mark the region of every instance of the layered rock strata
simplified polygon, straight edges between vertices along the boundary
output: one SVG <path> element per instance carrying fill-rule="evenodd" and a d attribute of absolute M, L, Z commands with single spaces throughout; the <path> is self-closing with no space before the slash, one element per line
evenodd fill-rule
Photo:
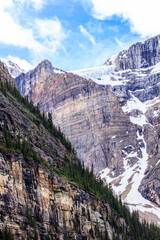
<path fill-rule="evenodd" d="M 146 68 L 152 66 L 153 66 L 159 62 L 160 60 L 160 35 L 156 36 L 147 40 L 143 43 L 139 42 L 135 44 L 134 44 L 127 50 L 125 50 L 121 52 L 116 56 L 115 61 L 116 69 L 117 71 L 122 70 L 131 69 Z M 109 59 L 103 64 L 108 65 L 112 64 L 112 60 L 110 59 Z"/>
<path fill-rule="evenodd" d="M 34 86 L 32 89 L 32 93 L 28 92 L 31 99 L 35 104 L 40 103 L 41 111 L 46 113 L 50 112 L 52 115 L 53 121 L 56 125 L 61 127 L 62 130 L 69 139 L 77 152 L 79 158 L 84 162 L 86 166 L 91 167 L 93 165 L 95 174 L 106 167 L 113 168 L 115 171 L 115 175 L 122 171 L 122 150 L 125 145 L 133 144 L 138 151 L 137 143 L 135 138 L 136 128 L 129 120 L 128 116 L 125 115 L 120 106 L 120 103 L 114 93 L 106 86 L 99 86 L 93 82 L 85 80 L 85 79 L 71 73 L 66 73 L 64 74 L 53 74 L 48 76 L 43 82 L 40 80 L 42 75 L 40 75 L 39 80 L 41 82 L 34 82 L 33 77 L 29 80 Z M 42 68 L 38 74 L 42 74 L 45 70 Z M 133 136 L 129 140 L 128 135 Z M 125 143 L 121 143 L 122 137 Z M 26 86 L 28 81 L 23 85 Z"/>
<path fill-rule="evenodd" d="M 10 101 L 0 94 L 0 184 L 0 239 L 2 236 L 2 231 L 6 226 L 11 232 L 15 240 L 28 239 L 55 239 L 59 240 L 74 239 L 98 239 L 106 234 L 106 230 L 110 239 L 112 239 L 112 235 L 117 233 L 112 224 L 112 220 L 116 222 L 116 226 L 122 227 L 123 224 L 127 226 L 125 221 L 116 214 L 111 211 L 109 205 L 90 195 L 75 185 L 70 183 L 49 169 L 47 166 L 54 167 L 55 171 L 57 165 L 62 166 L 65 154 L 69 160 L 72 156 L 59 141 L 49 134 L 42 124 L 37 127 L 31 120 L 33 116 L 29 111 L 24 108 L 11 97 L 8 96 Z M 10 149 L 5 146 L 4 131 L 4 126 L 11 134 L 16 139 L 19 135 L 21 143 L 23 139 L 32 146 L 36 152 L 43 160 L 43 164 L 35 159 L 26 157 L 13 149 Z"/>

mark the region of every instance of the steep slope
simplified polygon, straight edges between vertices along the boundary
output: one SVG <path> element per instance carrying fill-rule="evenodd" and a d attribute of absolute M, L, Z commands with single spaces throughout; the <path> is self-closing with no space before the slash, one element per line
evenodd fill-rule
<path fill-rule="evenodd" d="M 12 86 L 9 80 L 10 76 L 5 75 L 8 79 L 6 84 L 4 79 L 0 79 L 0 186 L 0 239 L 55 239 L 59 240 L 74 239 L 83 239 L 88 240 L 97 239 L 148 239 L 151 235 L 154 240 L 158 240 L 160 236 L 160 230 L 154 226 L 149 226 L 145 223 L 141 224 L 136 213 L 130 214 L 128 210 L 122 204 L 120 200 L 114 198 L 110 189 L 104 187 L 101 181 L 96 181 L 93 173 L 86 170 L 81 166 L 80 162 L 76 157 L 73 150 L 69 145 L 63 134 L 53 126 L 50 115 L 48 119 L 43 115 L 40 114 L 39 109 L 28 102 L 27 98 L 22 98 L 16 88 Z M 83 190 L 78 186 L 82 186 L 87 192 Z"/>
<path fill-rule="evenodd" d="M 6 224 L 13 234 L 16 239 L 21 239 L 23 234 L 23 238 L 35 239 L 39 235 L 41 239 L 48 239 L 49 235 L 57 239 L 64 239 L 68 238 L 77 239 L 93 239 L 89 231 L 92 229 L 92 234 L 95 234 L 94 225 L 103 227 L 102 232 L 105 232 L 105 226 L 107 227 L 110 237 L 112 234 L 112 228 L 110 224 L 101 219 L 103 215 L 98 212 L 98 208 L 104 209 L 106 215 L 108 210 L 110 211 L 109 207 L 104 205 L 100 201 L 93 197 L 91 197 L 86 193 L 74 185 L 70 184 L 65 180 L 57 176 L 57 174 L 50 170 L 53 166 L 56 171 L 58 165 L 64 164 L 64 155 L 66 154 L 68 158 L 74 157 L 67 152 L 64 146 L 45 129 L 43 125 L 38 122 L 35 117 L 9 94 L 5 92 L 6 98 L 0 92 L 0 104 L 1 108 L 0 115 L 0 120 L 1 124 L 0 131 L 0 186 L 1 214 L 0 229 L 4 228 Z M 34 156 L 28 156 L 28 150 L 34 153 Z M 4 85 L 0 88 L 4 93 Z M 94 205 L 97 210 L 92 211 Z M 37 127 L 33 122 L 38 123 Z M 24 149 L 30 146 L 30 149 Z"/>
<path fill-rule="evenodd" d="M 159 78 L 160 74 L 159 67 L 159 55 L 160 49 L 159 40 L 159 36 L 142 43 L 135 44 L 127 50 L 120 53 L 107 60 L 104 66 L 99 68 L 83 70 L 72 73 L 52 73 L 47 70 L 48 66 L 53 67 L 47 62 L 47 67 L 43 62 L 33 71 L 34 75 L 22 75 L 15 79 L 17 85 L 20 90 L 22 95 L 28 94 L 30 99 L 36 104 L 40 102 L 41 111 L 51 112 L 54 123 L 62 129 L 70 140 L 77 152 L 78 156 L 85 164 L 91 168 L 92 164 L 95 173 L 99 175 L 108 183 L 110 183 L 113 189 L 117 194 L 121 194 L 123 200 L 127 202 L 131 209 L 138 209 L 142 215 L 155 222 L 160 223 L 160 217 L 159 210 L 160 194 L 159 190 L 160 185 L 158 173 L 159 161 L 159 85 Z M 44 72 L 47 72 L 44 79 Z"/>

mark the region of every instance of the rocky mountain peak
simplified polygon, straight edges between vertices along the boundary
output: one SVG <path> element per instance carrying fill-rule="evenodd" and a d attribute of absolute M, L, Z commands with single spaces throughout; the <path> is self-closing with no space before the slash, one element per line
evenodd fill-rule
<path fill-rule="evenodd" d="M 60 74 L 62 74 L 66 72 L 57 68 L 54 68 L 49 60 L 43 60 L 43 61 L 39 63 L 35 69 L 29 71 L 25 74 L 23 73 L 16 77 L 15 80 L 16 84 L 21 88 L 19 88 L 22 95 L 28 95 L 31 100 L 31 96 L 32 92 L 31 89 L 36 88 L 36 85 L 38 89 L 37 90 L 41 89 L 50 76 L 57 76 Z"/>
<path fill-rule="evenodd" d="M 50 61 L 46 59 L 42 61 L 37 65 L 38 66 L 34 69 L 37 71 L 42 68 L 46 68 L 44 69 L 51 72 L 52 70 L 53 72 L 53 67 Z"/>
<path fill-rule="evenodd" d="M 3 58 L 0 59 L 1 61 L 1 63 L 2 61 L 5 67 L 13 78 L 17 77 L 18 76 L 22 73 L 25 73 L 26 71 L 20 68 L 17 64 L 12 62 L 12 61 L 9 60 L 9 61 Z"/>
<path fill-rule="evenodd" d="M 33 72 L 38 71 L 42 71 L 42 69 L 45 70 L 46 73 L 49 74 L 57 74 L 64 73 L 66 72 L 62 70 L 57 68 L 54 68 L 52 64 L 49 60 L 46 59 L 44 60 L 38 64 L 36 68 L 33 70 L 32 71 L 32 72 L 35 71 Z"/>
<path fill-rule="evenodd" d="M 111 240 L 116 239 L 142 239 L 143 232 L 145 232 L 145 239 L 150 239 L 149 236 L 156 240 L 160 239 L 160 230 L 154 226 L 153 231 L 150 226 L 146 224 L 141 224 L 136 213 L 131 214 L 118 198 L 114 197 L 111 190 L 103 185 L 101 181 L 97 181 L 92 172 L 90 172 L 81 165 L 75 154 L 75 152 L 62 132 L 53 125 L 51 120 L 40 114 L 39 110 L 25 99 L 19 97 L 18 91 L 10 85 L 6 84 L 11 79 L 6 79 L 8 70 L 2 64 L 1 75 L 4 84 L 0 84 L 0 181 L 1 190 L 0 194 L 1 204 L 0 235 L 0 239 L 10 240 L 35 239 L 43 240 L 52 239 L 62 240 L 71 239 L 84 240 L 107 239 Z M 53 102 L 50 96 L 56 96 L 54 104 L 59 105 L 64 113 L 62 121 L 66 122 L 67 118 L 73 127 L 73 131 L 77 131 L 74 125 L 78 123 L 78 132 L 82 126 L 86 133 L 83 136 L 83 142 L 88 144 L 90 139 L 99 138 L 99 132 L 102 137 L 106 127 L 100 132 L 95 129 L 97 123 L 101 125 L 101 116 L 103 119 L 103 124 L 109 123 L 109 127 L 114 128 L 111 114 L 113 115 L 116 122 L 115 111 L 117 111 L 118 121 L 125 115 L 120 111 L 118 102 L 112 92 L 108 89 L 103 87 L 101 88 L 92 82 L 71 73 L 65 74 L 55 74 L 47 79 L 41 90 Z M 95 143 L 97 158 L 103 157 L 103 146 L 100 149 L 97 143 Z M 75 122 L 68 118 L 70 113 L 78 117 Z M 124 151 L 129 153 L 133 148 L 129 146 Z M 106 115 L 105 113 L 109 106 L 112 112 Z M 87 132 L 91 126 L 94 128 L 92 133 Z M 38 71 L 44 70 L 45 66 L 42 66 Z M 108 144 L 108 137 L 103 140 Z M 80 140 L 77 134 L 75 141 Z M 89 116 L 84 120 L 84 114 Z M 103 109 L 98 108 L 102 103 Z M 54 83 L 54 77 L 56 81 L 56 85 L 50 83 Z M 112 142 L 114 148 L 117 146 Z M 108 155 L 110 150 L 108 145 Z M 60 108 L 58 113 L 61 115 Z M 80 110 L 81 114 L 76 111 Z"/>
<path fill-rule="evenodd" d="M 134 69 L 147 68 L 156 65 L 160 60 L 160 35 L 159 35 L 145 41 L 144 43 L 140 42 L 138 42 L 129 47 L 129 48 L 130 49 L 121 51 L 114 59 L 114 63 L 117 71 L 122 70 L 130 69 Z M 107 66 L 113 64 L 113 60 L 112 62 L 111 59 L 109 59 L 103 64 Z"/>

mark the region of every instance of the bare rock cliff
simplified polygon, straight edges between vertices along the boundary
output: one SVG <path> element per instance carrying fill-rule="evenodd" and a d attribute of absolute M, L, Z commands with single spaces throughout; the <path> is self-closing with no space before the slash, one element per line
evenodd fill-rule
<path fill-rule="evenodd" d="M 160 61 L 160 35 L 159 35 L 155 37 L 147 40 L 143 43 L 139 42 L 135 44 L 134 44 L 127 50 L 125 50 L 119 53 L 115 59 L 116 70 L 136 69 L 139 68 L 146 68 L 154 65 Z M 107 65 L 111 64 L 110 60 L 108 60 L 103 64 Z"/>
<path fill-rule="evenodd" d="M 136 128 L 129 120 L 128 116 L 125 115 L 120 106 L 121 104 L 115 95 L 108 86 L 100 86 L 92 81 L 85 80 L 85 79 L 71 73 L 59 74 L 52 74 L 44 79 L 42 77 L 44 70 L 41 69 L 39 79 L 43 79 L 43 81 L 37 83 L 33 78 L 29 78 L 24 86 L 28 86 L 27 82 L 32 82 L 33 86 L 29 93 L 29 97 L 35 104 L 40 103 L 41 111 L 46 113 L 50 112 L 52 115 L 53 121 L 58 127 L 59 125 L 69 139 L 77 152 L 79 158 L 89 167 L 94 166 L 94 172 L 97 173 L 106 167 L 114 168 L 116 174 L 122 171 L 122 165 L 121 160 L 123 155 L 122 151 L 124 147 L 133 144 L 138 151 L 136 137 L 135 137 Z M 132 138 L 127 137 L 132 135 Z M 125 141 L 122 143 L 122 139 Z M 25 92 L 27 93 L 27 88 Z"/>

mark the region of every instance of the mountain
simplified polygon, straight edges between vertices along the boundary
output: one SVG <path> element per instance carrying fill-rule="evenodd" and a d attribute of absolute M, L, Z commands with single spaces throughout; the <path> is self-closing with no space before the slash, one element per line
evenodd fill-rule
<path fill-rule="evenodd" d="M 9 71 L 10 75 L 14 78 L 18 76 L 22 73 L 25 73 L 26 71 L 20 68 L 17 64 L 12 62 L 13 61 L 9 61 L 3 58 L 0 58 L 0 61 L 4 64 L 5 68 Z"/>
<path fill-rule="evenodd" d="M 114 197 L 110 188 L 104 187 L 103 182 L 96 179 L 92 171 L 90 172 L 82 165 L 76 156 L 74 150 L 62 132 L 53 125 L 51 116 L 49 113 L 48 118 L 41 114 L 38 107 L 29 102 L 27 97 L 23 98 L 13 83 L 12 79 L 4 65 L 0 62 L 0 70 L 1 74 L 0 85 L 0 177 L 0 239 L 9 240 L 34 239 L 46 240 L 53 239 L 61 240 L 72 239 L 84 240 L 103 239 L 149 239 L 151 235 L 153 240 L 158 240 L 160 237 L 160 229 L 153 225 L 149 225 L 145 222 L 141 223 L 136 212 L 131 214 L 121 201 Z M 41 64 L 44 68 L 45 63 Z"/>
<path fill-rule="evenodd" d="M 143 43 L 137 43 L 133 45 L 127 50 L 123 51 L 109 59 L 105 62 L 104 66 L 97 68 L 76 71 L 72 73 L 60 72 L 56 73 L 50 63 L 47 61 L 41 63 L 30 73 L 22 74 L 15 79 L 17 85 L 20 91 L 23 96 L 28 95 L 30 100 L 36 104 L 40 104 L 41 112 L 51 113 L 53 121 L 57 127 L 59 126 L 71 142 L 82 162 L 91 169 L 92 165 L 95 174 L 101 177 L 105 182 L 111 186 L 115 194 L 121 195 L 122 200 L 127 203 L 131 210 L 138 210 L 141 217 L 160 224 L 160 215 L 159 211 L 160 203 L 160 183 L 159 179 L 160 155 L 159 149 L 160 143 L 160 110 L 159 92 L 160 90 L 160 65 L 159 58 L 160 46 L 159 42 L 160 36 L 149 39 Z"/>
<path fill-rule="evenodd" d="M 15 81 L 17 85 L 19 88 L 20 92 L 22 95 L 23 96 L 28 95 L 29 99 L 32 100 L 31 98 L 32 94 L 32 89 L 36 87 L 38 87 L 37 91 L 38 90 L 39 92 L 41 88 L 42 89 L 44 82 L 48 79 L 50 75 L 54 75 L 57 76 L 62 73 L 65 73 L 65 71 L 55 68 L 54 69 L 52 65 L 48 60 L 44 60 L 33 70 L 31 70 L 25 74 L 25 73 L 20 74 L 16 79 Z"/>

